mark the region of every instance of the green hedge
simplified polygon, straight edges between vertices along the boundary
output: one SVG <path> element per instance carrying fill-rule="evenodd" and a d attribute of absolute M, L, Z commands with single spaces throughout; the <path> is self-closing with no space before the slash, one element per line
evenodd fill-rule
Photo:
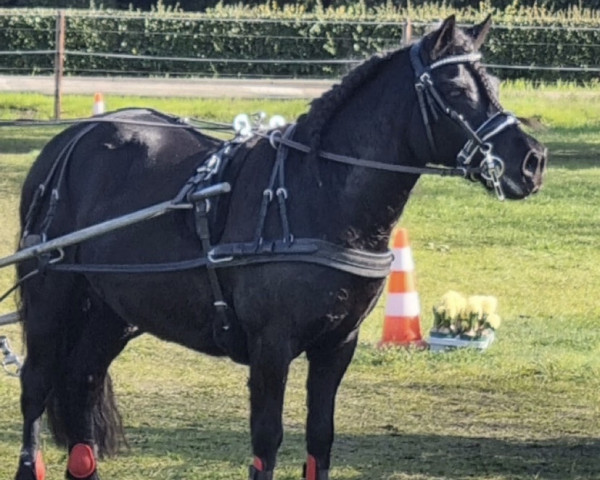
<path fill-rule="evenodd" d="M 159 61 L 148 59 L 123 59 L 71 54 L 66 56 L 65 71 L 67 75 L 117 74 L 206 76 L 217 75 L 307 77 L 332 77 L 341 75 L 348 69 L 348 65 L 318 62 L 354 59 L 358 62 L 375 52 L 400 45 L 405 19 L 412 19 L 414 35 L 419 36 L 433 23 L 455 11 L 446 6 L 425 6 L 408 10 L 390 7 L 370 9 L 363 5 L 306 13 L 303 7 L 291 6 L 277 9 L 264 5 L 255 8 L 219 7 L 200 14 L 186 14 L 165 8 L 149 13 L 131 12 L 66 10 L 66 50 L 76 52 L 212 59 L 248 60 L 249 63 Z M 558 14 L 539 8 L 513 8 L 497 11 L 485 6 L 480 10 L 467 9 L 457 12 L 460 22 L 466 24 L 481 21 L 487 12 L 492 12 L 495 24 L 485 47 L 485 63 L 505 65 L 597 66 L 600 50 L 600 13 L 594 11 L 573 9 Z M 0 9 L 0 51 L 51 50 L 55 48 L 56 10 Z M 36 73 L 52 71 L 54 58 L 51 54 L 33 55 L 0 55 L 0 72 L 15 69 L 21 73 Z M 503 78 L 560 79 L 589 80 L 600 76 L 596 73 L 577 73 L 503 69 L 495 72 Z M 258 59 L 278 59 L 281 63 L 251 63 Z"/>
<path fill-rule="evenodd" d="M 237 4 L 239 0 L 103 0 L 94 2 L 94 0 L 0 0 L 0 7 L 47 8 L 89 8 L 91 4 L 102 4 L 104 8 L 116 8 L 124 10 L 132 9 L 149 11 L 163 6 L 180 9 L 187 12 L 202 12 L 209 8 L 213 8 L 220 4 Z M 566 10 L 583 5 L 581 0 L 518 0 L 519 5 L 530 7 L 536 6 L 556 10 Z M 468 8 L 479 8 L 482 0 L 445 0 L 445 4 L 453 8 L 461 9 Z M 429 0 L 393 0 L 396 6 L 405 8 L 419 6 L 429 2 Z M 487 4 L 493 8 L 500 9 L 505 9 L 515 4 L 515 0 L 488 0 Z M 312 9 L 317 4 L 316 0 L 278 0 L 278 5 L 284 5 L 300 3 Z M 338 7 L 352 4 L 355 0 L 320 0 L 323 5 Z M 585 8 L 600 9 L 600 0 L 585 0 Z M 365 4 L 372 8 L 386 3 L 386 0 L 364 0 Z M 265 0 L 244 0 L 243 4 L 247 6 L 254 6 L 262 4 Z"/>

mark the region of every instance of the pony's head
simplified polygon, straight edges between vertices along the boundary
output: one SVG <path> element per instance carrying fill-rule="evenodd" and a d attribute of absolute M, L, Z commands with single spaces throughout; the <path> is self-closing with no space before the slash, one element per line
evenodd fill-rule
<path fill-rule="evenodd" d="M 496 79 L 488 75 L 479 61 L 481 56 L 479 50 L 489 31 L 491 24 L 490 16 L 481 24 L 468 29 L 462 29 L 456 26 L 455 17 L 451 16 L 444 21 L 438 29 L 430 33 L 410 48 L 410 57 L 415 76 L 415 93 L 418 99 L 414 115 L 422 120 L 413 122 L 412 149 L 426 162 L 464 168 L 471 179 L 478 180 L 490 190 L 495 190 L 499 197 L 519 199 L 537 191 L 541 186 L 546 164 L 546 148 L 531 136 L 521 130 L 516 117 L 504 111 L 498 99 L 498 83 Z"/>

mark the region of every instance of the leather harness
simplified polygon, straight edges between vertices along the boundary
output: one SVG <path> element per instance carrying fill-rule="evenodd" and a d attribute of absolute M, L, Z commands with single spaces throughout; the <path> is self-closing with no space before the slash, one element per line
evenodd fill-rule
<path fill-rule="evenodd" d="M 231 160 L 245 140 L 237 138 L 223 144 L 221 148 L 209 156 L 180 190 L 173 200 L 173 205 L 193 209 L 196 233 L 200 241 L 203 254 L 194 258 L 173 262 L 146 264 L 66 264 L 45 254 L 38 257 L 40 264 L 37 272 L 45 269 L 61 272 L 104 274 L 137 274 L 171 272 L 206 268 L 219 321 L 223 330 L 228 330 L 230 325 L 229 308 L 224 298 L 216 269 L 279 262 L 299 262 L 325 266 L 365 278 L 382 279 L 388 275 L 393 258 L 392 252 L 376 253 L 347 248 L 327 241 L 311 238 L 294 238 L 289 222 L 286 203 L 289 193 L 285 186 L 285 162 L 289 148 L 306 152 L 311 149 L 292 140 L 295 125 L 290 125 L 282 132 L 276 130 L 267 135 L 259 131 L 254 134 L 268 138 L 277 151 L 268 186 L 264 191 L 254 236 L 249 242 L 211 244 L 211 223 L 209 219 L 212 198 L 229 191 L 229 184 L 216 182 L 224 164 Z M 327 152 L 319 152 L 319 156 L 327 160 L 359 166 L 412 174 L 430 173 L 463 176 L 479 174 L 493 182 L 498 196 L 502 198 L 499 183 L 501 160 L 491 154 L 492 148 L 489 139 L 517 121 L 512 115 L 499 112 L 474 131 L 464 118 L 449 108 L 433 85 L 430 73 L 435 69 L 448 64 L 471 63 L 479 59 L 478 53 L 452 57 L 424 66 L 420 58 L 420 42 L 410 48 L 410 58 L 415 74 L 415 85 L 425 129 L 432 148 L 436 148 L 431 128 L 431 116 L 437 117 L 437 111 L 441 111 L 455 121 L 467 132 L 469 139 L 459 154 L 457 167 L 453 169 L 436 167 L 410 167 L 348 157 Z M 46 242 L 46 232 L 53 219 L 59 198 L 59 193 L 71 155 L 77 143 L 99 123 L 91 123 L 84 127 L 58 155 L 45 180 L 36 191 L 25 219 L 22 245 Z M 270 203 L 276 198 L 283 237 L 275 240 L 263 238 L 264 225 Z M 50 189 L 51 193 L 46 214 L 41 223 L 39 232 L 32 234 L 30 230 L 41 209 L 42 200 Z M 484 159 L 478 167 L 470 165 L 477 151 L 484 153 Z M 179 119 L 171 118 L 170 123 L 177 128 L 195 128 L 188 125 L 182 125 Z M 118 115 L 110 115 L 102 121 L 120 122 Z"/>

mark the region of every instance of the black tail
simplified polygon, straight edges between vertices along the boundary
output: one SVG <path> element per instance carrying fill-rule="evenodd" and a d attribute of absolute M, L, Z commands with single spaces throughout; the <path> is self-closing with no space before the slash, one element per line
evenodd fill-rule
<path fill-rule="evenodd" d="M 57 445 L 67 447 L 69 442 L 65 426 L 64 417 L 68 412 L 66 401 L 69 395 L 66 383 L 69 362 L 78 362 L 72 358 L 73 350 L 81 339 L 82 332 L 88 320 L 77 305 L 81 292 L 75 289 L 72 297 L 73 301 L 68 312 L 65 312 L 60 321 L 65 323 L 58 328 L 59 333 L 51 339 L 46 340 L 55 342 L 54 358 L 45 360 L 54 363 L 54 371 L 51 389 L 45 403 L 45 409 L 50 430 Z M 99 386 L 92 391 L 92 415 L 94 438 L 100 457 L 115 455 L 121 445 L 126 445 L 121 417 L 117 408 L 113 391 L 110 375 L 106 372 L 104 379 L 99 382 Z M 28 319 L 28 304 L 26 292 L 21 289 L 19 303 L 20 316 L 23 323 L 23 339 L 27 342 L 27 336 L 31 334 L 31 329 L 40 328 L 29 323 L 38 319 Z M 52 321 L 48 317 L 44 321 Z"/>
<path fill-rule="evenodd" d="M 92 413 L 94 428 L 95 440 L 98 450 L 98 455 L 102 457 L 114 455 L 125 442 L 122 420 L 115 401 L 110 375 L 107 372 L 103 385 L 95 392 L 94 405 Z M 65 390 L 61 387 L 53 389 L 47 404 L 47 413 L 49 428 L 57 445 L 66 447 L 68 442 L 62 417 L 61 396 L 56 393 Z"/>

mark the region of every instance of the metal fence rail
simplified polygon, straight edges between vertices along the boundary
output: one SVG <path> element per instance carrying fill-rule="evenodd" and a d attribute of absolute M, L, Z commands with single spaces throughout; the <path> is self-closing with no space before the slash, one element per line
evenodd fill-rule
<path fill-rule="evenodd" d="M 303 78 L 318 78 L 310 75 L 311 67 L 320 66 L 331 72 L 330 79 L 364 61 L 365 49 L 355 58 L 347 48 L 357 39 L 339 31 L 339 35 L 299 35 L 257 35 L 249 31 L 234 32 L 234 25 L 275 24 L 282 21 L 274 19 L 231 19 L 232 29 L 224 33 L 220 30 L 213 33 L 170 31 L 149 31 L 118 25 L 101 33 L 115 38 L 116 51 L 99 51 L 65 48 L 67 35 L 82 37 L 87 32 L 73 24 L 68 31 L 64 12 L 60 11 L 56 19 L 56 31 L 43 29 L 44 36 L 48 38 L 49 49 L 17 49 L 0 51 L 0 73 L 5 74 L 34 74 L 55 72 L 55 116 L 59 119 L 63 76 L 116 76 L 242 78 L 290 78 L 291 66 L 299 66 L 303 72 Z M 492 32 L 502 35 L 513 30 L 528 30 L 542 34 L 524 42 L 512 44 L 514 48 L 526 52 L 530 50 L 563 52 L 565 62 L 554 60 L 550 65 L 544 55 L 520 55 L 521 61 L 513 64 L 492 61 L 486 65 L 494 74 L 515 76 L 519 72 L 547 72 L 577 78 L 587 79 L 600 73 L 600 30 L 590 27 L 572 27 L 505 25 L 494 25 Z M 344 21 L 297 19 L 294 24 L 304 25 L 308 28 L 325 25 L 352 25 L 370 28 L 368 36 L 369 48 L 406 44 L 436 25 L 430 23 L 406 21 L 402 23 L 366 21 Z M 252 47 L 243 52 L 203 56 L 201 52 L 187 56 L 168 56 L 170 42 L 184 37 L 186 42 L 207 41 L 213 38 L 236 38 L 236 36 L 258 42 L 263 48 L 265 44 L 278 45 L 277 53 L 268 53 L 276 49 L 256 48 L 262 52 L 252 56 Z M 585 46 L 588 62 L 577 64 L 567 61 L 570 49 L 583 47 L 576 41 L 579 34 L 593 35 Z M 544 40 L 543 31 L 559 30 L 574 34 L 558 44 Z M 155 51 L 138 51 L 133 45 L 139 46 L 149 36 L 159 39 L 160 48 Z M 304 45 L 311 42 L 316 45 L 308 51 L 316 52 L 312 58 L 298 58 L 292 45 Z M 70 12 L 68 16 L 115 20 L 113 16 L 102 13 L 88 13 Z M 379 36 L 377 26 L 399 26 L 397 38 L 391 37 L 389 28 Z M 327 42 L 334 48 L 347 54 L 323 54 L 322 42 Z M 196 18 L 192 22 L 215 22 L 214 18 Z M 113 59 L 116 63 L 88 61 L 84 59 Z M 145 15 L 127 15 L 128 19 L 144 19 Z M 503 37 L 503 45 L 511 46 L 510 37 Z M 189 17 L 181 15 L 180 21 L 191 21 Z M 23 34 L 28 32 L 27 28 L 15 28 Z M 13 57 L 22 58 L 24 62 L 15 62 Z M 179 21 L 175 14 L 168 21 Z M 9 14 L 0 11 L 0 18 Z M 229 20 L 217 19 L 226 25 Z M 40 30 L 29 30 L 39 35 Z M 2 60 L 10 58 L 12 63 Z"/>

